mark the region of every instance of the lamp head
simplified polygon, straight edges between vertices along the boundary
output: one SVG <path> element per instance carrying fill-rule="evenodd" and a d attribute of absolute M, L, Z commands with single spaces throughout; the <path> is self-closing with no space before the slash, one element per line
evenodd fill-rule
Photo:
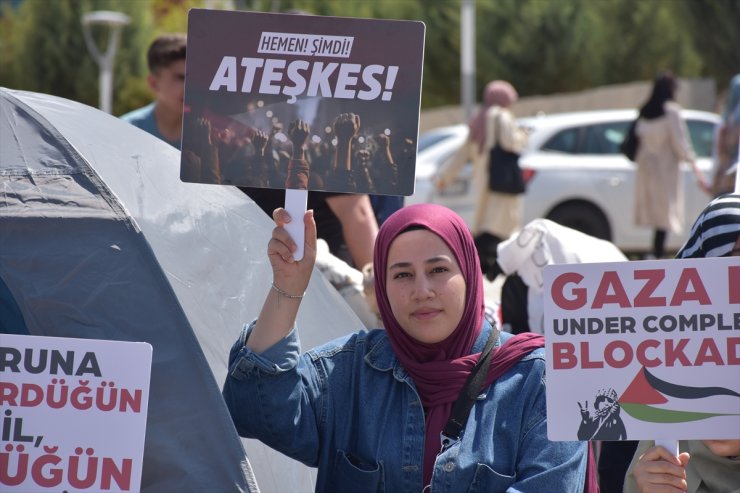
<path fill-rule="evenodd" d="M 82 16 L 82 22 L 84 26 L 101 25 L 113 27 L 122 27 L 130 23 L 130 17 L 120 12 L 108 11 L 96 11 L 92 12 L 88 12 Z"/>

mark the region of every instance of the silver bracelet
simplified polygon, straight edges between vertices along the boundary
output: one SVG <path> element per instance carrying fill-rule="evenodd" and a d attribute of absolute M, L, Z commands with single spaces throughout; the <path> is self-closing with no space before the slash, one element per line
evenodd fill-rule
<path fill-rule="evenodd" d="M 294 299 L 300 299 L 304 297 L 305 293 L 298 295 L 293 295 L 286 292 L 276 286 L 273 281 L 273 283 L 271 283 L 271 288 L 281 295 L 287 298 Z"/>

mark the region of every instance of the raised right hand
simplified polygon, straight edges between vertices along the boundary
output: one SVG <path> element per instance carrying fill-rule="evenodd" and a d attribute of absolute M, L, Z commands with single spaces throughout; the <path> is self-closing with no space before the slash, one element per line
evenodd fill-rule
<path fill-rule="evenodd" d="M 273 211 L 273 216 L 276 226 L 273 230 L 271 239 L 268 244 L 268 256 L 273 272 L 273 282 L 275 286 L 287 293 L 298 295 L 304 293 L 308 285 L 315 261 L 317 236 L 316 225 L 312 210 L 307 211 L 303 218 L 304 224 L 304 255 L 301 261 L 294 261 L 293 254 L 297 247 L 284 225 L 292 219 L 284 208 L 278 208 Z"/>
<path fill-rule="evenodd" d="M 308 285 L 316 256 L 316 227 L 312 210 L 307 211 L 303 217 L 305 230 L 304 255 L 300 261 L 295 261 L 292 255 L 297 247 L 284 226 L 290 219 L 288 212 L 281 207 L 272 212 L 276 224 L 268 245 L 268 257 L 272 267 L 274 288 L 270 288 L 255 325 L 246 343 L 251 350 L 260 353 L 271 347 L 286 336 L 294 326 L 302 297 Z"/>

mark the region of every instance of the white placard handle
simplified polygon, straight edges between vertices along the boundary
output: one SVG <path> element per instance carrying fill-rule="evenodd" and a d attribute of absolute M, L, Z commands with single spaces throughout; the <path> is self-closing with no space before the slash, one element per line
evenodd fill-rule
<path fill-rule="evenodd" d="M 302 259 L 304 254 L 304 236 L 305 230 L 303 218 L 307 209 L 307 202 L 308 190 L 287 188 L 285 191 L 285 209 L 291 217 L 291 221 L 284 226 L 297 246 L 297 250 L 293 254 L 294 260 L 298 261 Z"/>
<path fill-rule="evenodd" d="M 677 440 L 665 439 L 659 439 L 654 441 L 656 446 L 661 446 L 665 448 L 670 452 L 674 454 L 677 458 L 679 454 L 679 445 Z"/>

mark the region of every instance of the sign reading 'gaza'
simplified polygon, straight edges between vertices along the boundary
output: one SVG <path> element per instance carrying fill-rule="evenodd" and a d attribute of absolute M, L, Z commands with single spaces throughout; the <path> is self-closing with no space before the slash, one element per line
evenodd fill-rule
<path fill-rule="evenodd" d="M 740 266 L 740 257 L 558 265 L 545 267 L 545 327 L 548 380 L 547 384 L 548 422 L 558 422 L 558 427 L 548 427 L 548 438 L 555 440 L 698 439 L 740 438 Z"/>

